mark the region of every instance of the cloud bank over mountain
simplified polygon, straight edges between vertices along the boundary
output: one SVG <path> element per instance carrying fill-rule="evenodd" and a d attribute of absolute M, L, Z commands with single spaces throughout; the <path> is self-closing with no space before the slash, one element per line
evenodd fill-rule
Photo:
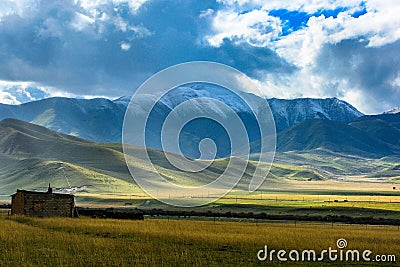
<path fill-rule="evenodd" d="M 383 112 L 400 104 L 400 38 L 400 7 L 395 0 L 385 1 L 372 0 L 364 1 L 349 1 L 307 0 L 299 1 L 223 0 L 189 1 L 185 0 L 169 1 L 145 0 L 79 0 L 49 1 L 7 0 L 0 3 L 0 95 L 0 103 L 16 104 L 51 96 L 61 96 L 90 98 L 96 96 L 115 98 L 122 95 L 130 95 L 146 79 L 156 72 L 174 64 L 195 60 L 212 60 L 230 65 L 249 75 L 268 97 L 288 98 L 301 97 L 336 97 L 346 100 L 365 113 Z"/>

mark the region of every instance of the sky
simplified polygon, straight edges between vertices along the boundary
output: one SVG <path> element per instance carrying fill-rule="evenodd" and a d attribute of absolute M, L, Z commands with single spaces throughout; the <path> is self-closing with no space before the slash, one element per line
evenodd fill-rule
<path fill-rule="evenodd" d="M 136 88 L 152 75 L 165 68 L 180 63 L 197 60 L 216 61 L 236 68 L 249 76 L 267 97 L 288 98 L 309 97 L 320 98 L 335 97 L 347 101 L 366 114 L 372 114 L 384 112 L 400 105 L 400 8 L 399 0 L 337 0 L 295 0 L 291 1 L 271 0 L 176 0 L 172 1 L 148 0 L 1 0 L 0 5 L 0 103 L 17 104 L 54 96 L 89 98 L 104 97 L 112 99 L 125 95 L 132 95 Z"/>

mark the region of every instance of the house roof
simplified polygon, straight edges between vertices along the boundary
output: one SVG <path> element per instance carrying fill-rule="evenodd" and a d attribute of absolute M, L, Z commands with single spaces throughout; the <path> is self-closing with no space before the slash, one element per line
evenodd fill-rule
<path fill-rule="evenodd" d="M 14 196 L 19 192 L 28 194 L 45 195 L 55 195 L 59 196 L 66 197 L 70 198 L 71 196 L 73 199 L 74 195 L 69 194 L 55 193 L 43 192 L 34 191 L 22 190 L 18 189 L 16 190 L 18 191 L 10 196 Z"/>

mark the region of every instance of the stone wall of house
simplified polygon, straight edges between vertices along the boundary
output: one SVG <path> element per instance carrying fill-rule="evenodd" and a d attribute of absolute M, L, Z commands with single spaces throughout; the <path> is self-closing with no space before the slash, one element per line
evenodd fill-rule
<path fill-rule="evenodd" d="M 23 214 L 24 212 L 24 195 L 20 192 L 18 192 L 18 193 L 12 196 L 12 200 L 11 213 L 14 214 Z"/>
<path fill-rule="evenodd" d="M 42 216 L 47 217 L 51 216 L 66 217 L 73 217 L 74 213 L 74 197 L 71 195 L 62 194 L 44 193 L 21 192 L 17 192 L 13 198 L 13 204 L 16 208 L 11 210 L 13 214 L 19 214 L 33 216 Z M 22 204 L 23 208 L 21 213 L 21 198 L 23 198 Z"/>

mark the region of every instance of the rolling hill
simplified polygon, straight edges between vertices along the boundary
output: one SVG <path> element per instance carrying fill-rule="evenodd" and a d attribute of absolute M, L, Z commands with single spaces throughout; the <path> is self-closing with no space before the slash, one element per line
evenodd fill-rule
<path fill-rule="evenodd" d="M 12 194 L 17 188 L 43 190 L 51 183 L 58 190 L 70 190 L 69 183 L 74 192 L 93 194 L 143 194 L 134 182 L 127 168 L 120 144 L 105 144 L 97 143 L 55 132 L 44 127 L 12 119 L 7 119 L 0 122 L 0 195 Z M 181 184 L 192 185 L 199 185 L 208 183 L 213 180 L 224 171 L 230 159 L 218 159 L 211 166 L 201 173 L 185 173 L 178 170 L 167 161 L 163 152 L 156 150 L 148 149 L 149 155 L 156 169 L 166 178 Z M 281 163 L 272 167 L 268 180 L 269 185 L 286 179 L 303 180 L 318 180 L 325 179 L 317 170 L 309 168 Z M 249 180 L 254 169 L 253 163 L 250 162 L 243 178 L 238 185 L 236 189 L 247 190 Z M 134 174 L 146 177 L 152 170 L 133 158 L 133 163 L 138 171 Z M 131 145 L 130 149 L 139 149 Z"/>
<path fill-rule="evenodd" d="M 0 195 L 10 194 L 18 188 L 31 189 L 44 189 L 50 183 L 58 189 L 69 190 L 69 185 L 76 191 L 91 193 L 117 193 L 142 194 L 141 190 L 137 187 L 129 173 L 122 150 L 121 144 L 101 144 L 58 133 L 43 127 L 12 119 L 7 119 L 0 122 Z M 223 159 L 215 161 L 208 169 L 198 174 L 180 172 L 167 161 L 163 152 L 149 149 L 148 153 L 156 169 L 167 179 L 173 180 L 181 184 L 196 185 L 208 183 L 223 172 L 228 160 Z M 139 176 L 145 177 L 154 171 L 145 165 L 141 165 L 140 160 L 133 157 L 132 161 Z M 248 170 L 249 174 L 253 169 L 250 163 Z M 134 155 L 137 147 L 131 146 Z"/>
<path fill-rule="evenodd" d="M 382 140 L 388 143 L 399 146 L 400 144 L 400 113 L 383 113 L 385 114 L 375 115 L 363 116 L 350 123 L 350 125 L 365 131 L 370 135 Z"/>
<path fill-rule="evenodd" d="M 388 125 L 379 121 L 372 120 L 365 120 L 348 124 L 342 122 L 322 120 L 308 120 L 279 133 L 277 139 L 277 150 L 281 152 L 290 151 L 309 151 L 319 149 L 325 149 L 333 152 L 371 157 L 380 157 L 388 155 L 400 155 L 400 148 L 397 144 L 400 134 Z"/>
<path fill-rule="evenodd" d="M 16 188 L 39 188 L 50 182 L 56 187 L 63 188 L 69 188 L 66 178 L 70 180 L 72 186 L 80 188 L 90 188 L 94 191 L 107 191 L 106 186 L 129 185 L 131 181 L 127 168 L 124 163 L 123 155 L 117 150 L 72 136 L 61 134 L 40 126 L 12 119 L 7 119 L 0 122 L 0 186 L 2 193 L 14 192 Z"/>

